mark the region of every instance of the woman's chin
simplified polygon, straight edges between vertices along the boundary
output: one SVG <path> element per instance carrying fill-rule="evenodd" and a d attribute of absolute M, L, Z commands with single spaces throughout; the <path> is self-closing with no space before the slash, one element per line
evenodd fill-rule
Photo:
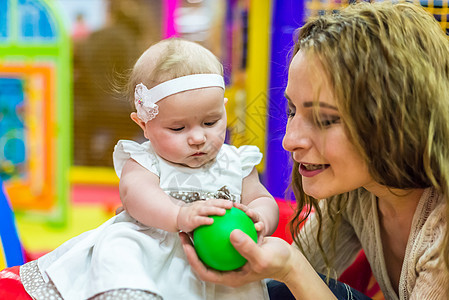
<path fill-rule="evenodd" d="M 324 199 L 329 197 L 332 196 L 332 195 L 328 193 L 324 193 L 322 188 L 318 188 L 318 190 L 315 188 L 308 188 L 305 186 L 303 186 L 303 191 L 304 189 L 305 194 L 316 199 Z"/>

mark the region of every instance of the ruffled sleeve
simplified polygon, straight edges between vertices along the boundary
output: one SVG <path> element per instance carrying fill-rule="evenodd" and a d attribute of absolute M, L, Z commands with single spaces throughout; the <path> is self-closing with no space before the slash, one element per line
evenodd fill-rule
<path fill-rule="evenodd" d="M 240 158 L 242 170 L 242 178 L 244 178 L 249 175 L 253 168 L 261 162 L 263 155 L 257 146 L 253 146 L 245 145 L 247 146 L 242 146 L 238 148 L 238 150 Z"/>
<path fill-rule="evenodd" d="M 120 178 L 122 170 L 127 160 L 131 158 L 133 159 L 142 166 L 158 176 L 160 176 L 160 172 L 159 163 L 156 154 L 155 154 L 150 142 L 145 142 L 141 144 L 128 140 L 120 140 L 114 148 L 113 157 L 114 168 L 118 177 Z"/>

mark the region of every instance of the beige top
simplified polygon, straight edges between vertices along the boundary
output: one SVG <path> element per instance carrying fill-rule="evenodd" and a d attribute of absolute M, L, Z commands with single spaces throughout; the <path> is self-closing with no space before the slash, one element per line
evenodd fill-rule
<path fill-rule="evenodd" d="M 419 202 L 414 215 L 401 273 L 399 285 L 399 295 L 393 290 L 387 271 L 384 258 L 380 229 L 376 197 L 363 189 L 352 192 L 348 204 L 343 213 L 343 217 L 339 230 L 339 235 L 336 245 L 335 271 L 334 276 L 339 276 L 354 260 L 359 250 L 363 248 L 370 264 L 374 275 L 386 299 L 417 299 L 449 299 L 446 292 L 449 285 L 449 274 L 445 267 L 443 259 L 440 255 L 447 224 L 446 215 L 446 201 L 434 189 L 430 188 L 425 190 Z M 326 274 L 326 268 L 320 253 L 313 238 L 317 224 L 315 216 L 311 216 L 301 232 L 301 241 L 308 241 L 308 245 L 303 251 L 317 271 Z M 324 250 L 329 249 L 330 243 L 329 238 L 323 238 Z M 326 201 L 322 201 L 323 216 L 326 216 Z M 323 225 L 323 232 L 328 232 L 329 223 Z"/>

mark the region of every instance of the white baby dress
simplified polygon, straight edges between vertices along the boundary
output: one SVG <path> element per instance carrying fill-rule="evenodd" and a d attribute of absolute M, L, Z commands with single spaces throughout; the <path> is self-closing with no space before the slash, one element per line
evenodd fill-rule
<path fill-rule="evenodd" d="M 97 228 L 82 234 L 68 241 L 53 251 L 38 259 L 37 263 L 41 277 L 41 282 L 51 282 L 65 300 L 86 299 L 107 291 L 122 289 L 132 289 L 148 291 L 160 296 L 165 300 L 232 299 L 268 299 L 267 288 L 263 282 L 255 282 L 239 288 L 232 288 L 200 281 L 192 271 L 185 257 L 178 234 L 146 226 L 132 219 L 126 212 L 122 212 Z M 163 190 L 172 197 L 188 202 L 212 198 L 226 198 L 239 202 L 243 180 L 261 160 L 262 155 L 256 146 L 243 146 L 238 148 L 225 144 L 219 152 L 215 160 L 200 168 L 190 168 L 170 163 L 156 155 L 149 141 L 142 144 L 123 140 L 116 145 L 114 153 L 114 167 L 119 178 L 126 161 L 131 158 L 147 169 L 160 177 L 160 184 Z M 39 292 L 34 295 L 30 277 L 34 276 L 23 265 L 21 269 L 21 277 L 25 288 L 30 295 L 38 298 Z"/>

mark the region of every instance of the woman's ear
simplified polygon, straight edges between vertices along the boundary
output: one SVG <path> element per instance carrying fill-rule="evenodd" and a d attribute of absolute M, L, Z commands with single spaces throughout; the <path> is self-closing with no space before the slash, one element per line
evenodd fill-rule
<path fill-rule="evenodd" d="M 131 119 L 145 132 L 145 122 L 143 121 L 138 117 L 136 112 L 132 112 L 130 115 Z"/>

